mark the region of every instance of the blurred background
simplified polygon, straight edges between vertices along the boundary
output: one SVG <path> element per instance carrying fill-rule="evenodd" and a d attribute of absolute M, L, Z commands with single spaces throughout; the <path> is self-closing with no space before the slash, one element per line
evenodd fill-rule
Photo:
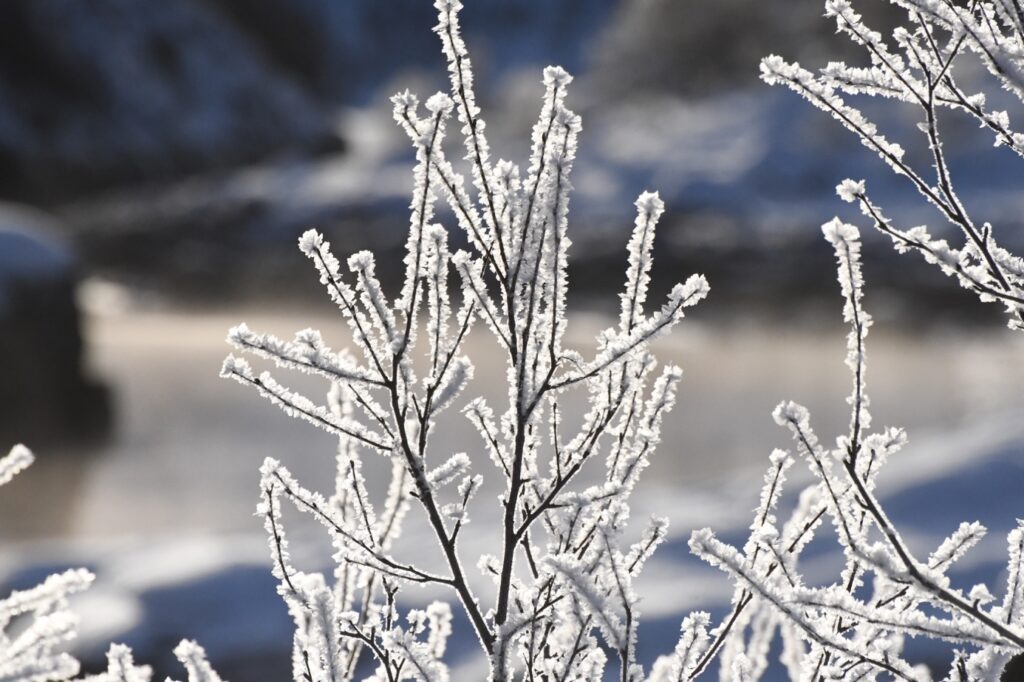
<path fill-rule="evenodd" d="M 294 242 L 311 225 L 325 231 L 339 256 L 369 247 L 378 253 L 378 271 L 394 291 L 404 242 L 413 156 L 391 117 L 390 95 L 407 88 L 425 97 L 448 84 L 428 0 L 6 0 L 0 4 L 0 433 L 3 447 L 25 441 L 40 461 L 0 492 L 0 588 L 24 587 L 57 567 L 86 564 L 98 573 L 97 587 L 78 601 L 84 633 L 75 650 L 95 669 L 110 639 L 129 643 L 162 674 L 178 674 L 169 651 L 183 635 L 198 638 L 225 676 L 237 680 L 283 680 L 289 673 L 289 622 L 269 574 L 261 521 L 253 518 L 260 461 L 279 457 L 306 481 L 331 480 L 332 440 L 217 377 L 227 328 L 240 321 L 285 337 L 305 326 L 320 327 L 333 348 L 346 345 L 346 330 Z M 821 16 L 821 0 L 708 2 L 660 0 L 472 0 L 462 16 L 494 155 L 522 162 L 540 103 L 542 66 L 560 63 L 577 76 L 567 101 L 584 119 L 571 213 L 572 342 L 585 351 L 616 306 L 636 194 L 656 188 L 668 205 L 656 245 L 655 297 L 696 270 L 709 276 L 713 293 L 658 350 L 687 371 L 678 405 L 633 515 L 668 514 L 674 538 L 638 585 L 648 602 L 644 660 L 671 648 L 686 609 L 722 609 L 730 592 L 725 579 L 686 557 L 685 538 L 699 524 L 742 531 L 770 450 L 787 442 L 769 416 L 776 402 L 790 398 L 811 406 L 820 436 L 828 442 L 846 427 L 845 339 L 832 256 L 817 227 L 838 213 L 864 229 L 869 310 L 875 315 L 869 381 L 877 423 L 907 426 L 913 445 L 883 488 L 922 552 L 968 517 L 989 523 L 993 539 L 964 570 L 973 578 L 996 580 L 1024 480 L 1024 344 L 1004 329 L 999 308 L 984 306 L 913 256 L 900 257 L 833 193 L 840 179 L 867 177 L 873 196 L 899 224 L 946 229 L 920 198 L 838 125 L 788 91 L 766 87 L 757 79 L 759 57 L 774 52 L 816 67 L 836 58 L 865 61 Z M 945 141 L 965 203 L 1012 250 L 1024 246 L 1021 165 L 970 121 L 948 116 Z M 862 105 L 924 167 L 929 153 L 914 125 L 916 112 L 887 102 Z M 504 374 L 485 335 L 477 335 L 477 392 L 500 399 Z M 330 549 L 318 531 L 296 518 L 296 555 L 313 567 L 328 563 Z M 900 18 L 887 2 L 863 0 L 856 7 L 881 30 Z M 442 448 L 470 449 L 472 430 L 455 416 L 442 432 Z M 463 547 L 469 564 L 486 541 L 487 511 L 482 510 Z M 453 643 L 452 663 L 472 660 L 471 640 Z M 815 566 L 825 577 L 836 558 L 824 554 Z M 417 591 L 407 595 L 409 605 L 437 596 Z M 315 395 L 327 386 L 297 382 Z"/>

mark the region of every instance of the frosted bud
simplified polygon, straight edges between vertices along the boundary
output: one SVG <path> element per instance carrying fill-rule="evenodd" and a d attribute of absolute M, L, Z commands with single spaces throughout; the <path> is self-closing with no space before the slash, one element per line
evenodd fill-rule
<path fill-rule="evenodd" d="M 845 13 L 851 9 L 849 2 L 846 0 L 828 0 L 825 4 L 825 15 L 831 17 Z"/>
<path fill-rule="evenodd" d="M 792 401 L 784 401 L 777 406 L 772 415 L 775 422 L 781 426 L 786 426 L 790 424 L 794 424 L 802 427 L 806 425 L 809 419 L 809 415 L 806 408 Z"/>
<path fill-rule="evenodd" d="M 253 337 L 253 333 L 246 323 L 243 322 L 229 329 L 228 336 L 229 342 L 242 341 Z"/>
<path fill-rule="evenodd" d="M 837 218 L 834 219 L 822 225 L 822 231 L 828 241 L 834 245 L 844 242 L 848 243 L 858 241 L 860 237 L 858 229 L 853 225 L 843 222 Z"/>
<path fill-rule="evenodd" d="M 978 583 L 972 587 L 969 593 L 969 597 L 971 601 L 982 605 L 992 602 L 995 598 L 986 585 Z"/>
<path fill-rule="evenodd" d="M 442 92 L 437 92 L 426 101 L 426 108 L 432 113 L 437 113 L 448 114 L 452 109 L 454 104 L 451 98 L 446 94 Z"/>
<path fill-rule="evenodd" d="M 699 555 L 705 552 L 708 546 L 714 542 L 714 536 L 710 528 L 701 528 L 693 531 L 689 540 L 688 545 L 692 552 Z"/>
<path fill-rule="evenodd" d="M 904 430 L 896 427 L 891 427 L 880 433 L 868 435 L 863 442 L 865 449 L 870 450 L 877 450 L 894 451 L 899 449 L 907 442 L 907 437 Z"/>
<path fill-rule="evenodd" d="M 299 248 L 305 255 L 310 256 L 316 252 L 323 245 L 323 236 L 316 230 L 310 229 L 302 234 L 298 242 Z"/>
<path fill-rule="evenodd" d="M 368 250 L 364 250 L 351 255 L 348 260 L 348 267 L 354 272 L 359 272 L 373 267 L 374 263 L 374 258 L 372 253 Z"/>
<path fill-rule="evenodd" d="M 242 376 L 247 376 L 251 375 L 251 369 L 247 361 L 232 355 L 228 355 L 225 359 L 220 374 L 221 377 Z"/>
<path fill-rule="evenodd" d="M 264 477 L 269 476 L 276 472 L 280 467 L 279 461 L 270 457 L 266 457 L 259 470 L 260 474 Z"/>
<path fill-rule="evenodd" d="M 464 521 L 465 511 L 460 503 L 451 502 L 441 506 L 439 511 L 444 516 L 454 521 Z"/>
<path fill-rule="evenodd" d="M 7 483 L 17 474 L 32 464 L 34 457 L 30 450 L 22 444 L 18 444 L 13 447 L 7 456 L 0 458 L 0 485 Z"/>
<path fill-rule="evenodd" d="M 678 297 L 682 300 L 687 301 L 686 305 L 691 305 L 704 298 L 710 290 L 710 286 L 706 278 L 702 275 L 691 275 L 678 291 Z"/>
<path fill-rule="evenodd" d="M 346 611 L 338 614 L 337 618 L 338 624 L 343 627 L 350 628 L 356 626 L 360 620 L 359 614 L 353 611 Z"/>
<path fill-rule="evenodd" d="M 760 65 L 761 78 L 768 84 L 776 84 L 780 82 L 781 78 L 799 69 L 799 64 L 795 63 L 792 65 L 787 64 L 781 56 L 773 54 L 762 59 Z"/>
<path fill-rule="evenodd" d="M 655 220 L 664 212 L 664 202 L 661 200 L 658 192 L 654 192 L 644 191 L 636 200 L 635 205 L 639 211 Z"/>
<path fill-rule="evenodd" d="M 543 81 L 546 86 L 551 87 L 565 87 L 573 80 L 572 76 L 560 66 L 547 66 L 543 72 Z"/>
<path fill-rule="evenodd" d="M 415 109 L 418 105 L 418 98 L 408 89 L 391 97 L 392 102 L 396 108 L 409 109 Z"/>
<path fill-rule="evenodd" d="M 221 679 L 208 662 L 205 650 L 193 640 L 182 640 L 174 650 L 175 655 L 188 671 L 190 682 L 221 682 Z"/>
<path fill-rule="evenodd" d="M 843 201 L 850 202 L 854 202 L 857 198 L 856 194 L 863 195 L 865 192 L 865 183 L 863 180 L 859 181 L 855 181 L 851 179 L 845 179 L 835 188 L 838 195 Z"/>

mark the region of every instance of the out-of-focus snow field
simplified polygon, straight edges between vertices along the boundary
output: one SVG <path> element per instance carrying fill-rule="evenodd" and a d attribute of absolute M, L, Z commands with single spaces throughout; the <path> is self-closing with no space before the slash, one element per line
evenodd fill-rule
<path fill-rule="evenodd" d="M 270 579 L 261 520 L 254 517 L 259 465 L 267 455 L 283 460 L 308 486 L 331 490 L 333 438 L 302 422 L 292 420 L 253 393 L 217 377 L 227 328 L 238 321 L 287 337 L 304 326 L 319 327 L 333 348 L 348 343 L 341 317 L 298 309 L 198 311 L 118 303 L 109 294 L 86 321 L 93 370 L 115 387 L 118 428 L 111 442 L 88 451 L 38 452 L 39 462 L 0 495 L 0 584 L 17 585 L 61 565 L 86 565 L 98 573 L 96 588 L 76 602 L 84 618 L 79 649 L 91 658 L 112 638 L 139 646 L 140 656 L 161 663 L 179 637 L 194 636 L 210 649 L 212 656 L 252 675 L 235 679 L 275 679 L 268 671 L 285 669 L 288 622 Z M 769 413 L 782 398 L 809 405 L 818 434 L 827 443 L 847 427 L 844 331 L 843 327 L 707 325 L 697 308 L 674 334 L 656 343 L 658 357 L 684 367 L 679 403 L 665 425 L 665 439 L 632 502 L 638 528 L 652 512 L 671 518 L 672 537 L 638 582 L 648 623 L 642 640 L 648 658 L 671 647 L 682 613 L 695 607 L 722 609 L 730 592 L 726 579 L 687 556 L 685 540 L 693 528 L 709 524 L 735 540 L 755 505 L 763 467 L 773 446 L 788 446 L 787 434 L 773 423 Z M 1024 507 L 1024 339 L 999 329 L 975 335 L 941 329 L 918 335 L 888 330 L 880 322 L 869 340 L 869 386 L 876 425 L 906 426 L 912 445 L 882 473 L 881 492 L 894 500 L 893 515 L 908 527 L 910 543 L 924 554 L 962 520 L 982 520 L 994 533 L 963 565 L 973 575 L 996 577 L 1005 553 L 1005 534 Z M 468 343 L 478 371 L 467 395 L 484 394 L 496 408 L 504 396 L 504 360 L 481 326 Z M 464 562 L 472 566 L 493 536 L 498 476 L 490 475 L 491 488 L 479 496 L 461 545 Z M 291 514 L 296 563 L 309 569 L 327 565 L 330 548 L 323 534 L 307 520 Z M 475 430 L 452 408 L 432 444 L 439 459 L 457 451 L 478 452 Z M 431 541 L 413 508 L 397 553 L 420 560 L 431 555 Z M 580 313 L 570 321 L 570 343 L 587 353 L 604 319 Z M 278 372 L 278 378 L 317 397 L 327 389 L 324 382 Z M 834 566 L 835 555 L 811 553 L 809 572 L 824 578 Z M 452 661 L 473 650 L 468 636 L 452 643 Z M 438 595 L 410 588 L 405 601 L 413 604 Z M 371 457 L 371 482 L 382 483 L 383 464 Z M 578 415 L 585 405 L 580 395 L 567 408 Z M 488 584 L 479 580 L 478 589 L 487 600 Z"/>

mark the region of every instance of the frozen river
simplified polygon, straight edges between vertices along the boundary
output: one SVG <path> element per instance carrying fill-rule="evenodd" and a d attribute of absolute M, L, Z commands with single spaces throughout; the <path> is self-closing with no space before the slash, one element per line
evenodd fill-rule
<path fill-rule="evenodd" d="M 240 321 L 287 338 L 305 326 L 320 327 L 332 348 L 345 347 L 347 335 L 342 319 L 321 308 L 309 315 L 297 309 L 190 310 L 108 306 L 87 318 L 91 369 L 113 387 L 117 424 L 109 442 L 85 450 L 37 451 L 39 462 L 0 494 L 0 582 L 27 566 L 84 564 L 98 569 L 99 583 L 83 604 L 85 651 L 99 651 L 105 641 L 131 630 L 138 645 L 165 648 L 162 640 L 194 633 L 223 657 L 240 638 L 251 646 L 280 639 L 281 610 L 268 582 L 261 521 L 254 517 L 259 465 L 267 455 L 284 461 L 302 481 L 327 491 L 332 487 L 333 439 L 321 431 L 291 419 L 253 393 L 216 375 L 228 348 L 224 341 L 227 328 Z M 665 438 L 633 501 L 637 524 L 653 511 L 671 518 L 673 539 L 637 585 L 641 594 L 656 595 L 646 613 L 676 623 L 663 634 L 676 632 L 678 613 L 697 604 L 727 599 L 728 583 L 712 572 L 686 568 L 688 580 L 679 582 L 687 535 L 695 527 L 742 528 L 755 504 L 763 468 L 773 447 L 788 447 L 787 435 L 769 416 L 780 399 L 793 399 L 810 407 L 818 434 L 826 444 L 848 427 L 844 328 L 702 324 L 699 310 L 654 348 L 659 358 L 685 368 L 677 406 L 665 425 Z M 950 328 L 917 335 L 889 330 L 879 321 L 870 336 L 868 382 L 876 424 L 906 426 L 912 440 L 906 463 L 894 460 L 883 493 L 960 467 L 977 452 L 1008 452 L 1011 474 L 1024 481 L 1024 337 L 997 330 L 969 336 Z M 469 342 L 477 374 L 466 396 L 482 393 L 496 409 L 505 394 L 503 358 L 481 326 Z M 479 497 L 462 545 L 468 564 L 487 544 L 498 480 L 487 465 L 492 487 Z M 453 408 L 431 442 L 439 453 L 475 450 L 476 432 Z M 587 355 L 606 319 L 579 313 L 570 320 L 569 343 Z M 220 601 L 209 601 L 211 589 L 175 592 L 176 585 L 209 585 L 208 576 L 233 575 L 231 566 L 250 566 L 256 582 L 232 581 L 239 594 L 216 587 Z M 323 561 L 329 547 L 295 519 L 297 560 Z M 400 551 L 427 555 L 430 543 L 418 533 L 414 509 Z M 197 627 L 152 594 L 203 613 L 224 611 Z M 277 372 L 275 376 L 314 397 L 327 389 L 323 382 Z M 983 491 L 955 513 L 985 519 Z M 267 624 L 263 636 L 237 626 L 255 619 Z M 579 395 L 566 411 L 578 415 L 584 403 Z M 993 556 L 1006 552 L 996 533 Z M 191 607 L 187 594 L 200 595 Z"/>
<path fill-rule="evenodd" d="M 335 349 L 347 345 L 347 326 L 323 309 L 311 315 L 294 310 L 189 311 L 131 309 L 91 316 L 87 322 L 92 371 L 113 387 L 117 422 L 111 442 L 83 451 L 38 452 L 38 467 L 4 491 L 2 534 L 7 537 L 85 537 L 252 530 L 258 466 L 267 455 L 283 460 L 306 480 L 329 480 L 334 439 L 323 432 L 289 418 L 253 393 L 216 375 L 229 348 L 223 340 L 229 327 L 239 321 L 286 338 L 305 326 L 319 327 Z M 666 426 L 665 442 L 653 460 L 644 485 L 667 486 L 757 478 L 772 447 L 787 445 L 787 434 L 773 423 L 769 413 L 781 399 L 792 399 L 810 407 L 819 436 L 827 442 L 846 428 L 849 379 L 843 360 L 846 345 L 841 326 L 824 329 L 703 325 L 698 311 L 656 344 L 657 357 L 685 368 L 678 403 Z M 870 336 L 868 382 L 876 425 L 902 425 L 914 437 L 959 429 L 1001 414 L 1024 414 L 1024 338 L 998 330 L 971 337 L 950 329 L 917 336 L 888 332 L 880 322 Z M 497 409 L 504 397 L 504 359 L 480 325 L 469 342 L 477 374 L 466 396 L 482 392 Z M 437 452 L 473 451 L 476 433 L 453 408 L 438 433 Z M 580 313 L 570 322 L 570 343 L 587 354 L 604 319 Z M 325 383 L 278 372 L 274 375 L 316 397 L 326 390 Z M 44 506 L 42 485 L 53 492 Z"/>

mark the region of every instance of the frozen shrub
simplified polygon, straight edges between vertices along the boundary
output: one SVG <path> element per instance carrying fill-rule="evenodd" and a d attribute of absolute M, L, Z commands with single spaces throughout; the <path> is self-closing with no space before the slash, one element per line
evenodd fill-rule
<path fill-rule="evenodd" d="M 900 657 L 906 636 L 945 640 L 957 644 L 947 680 L 996 680 L 1010 656 L 1024 652 L 1024 594 L 1021 577 L 1024 524 L 1009 532 L 1008 578 L 1000 600 L 985 584 L 962 590 L 947 577 L 947 570 L 985 535 L 979 523 L 963 523 L 925 559 L 914 556 L 874 492 L 876 476 L 888 457 L 902 447 L 907 437 L 900 428 L 871 432 L 865 380 L 865 339 L 872 320 L 863 308 L 858 229 L 837 219 L 824 226 L 824 233 L 835 249 L 846 321 L 850 326 L 847 362 L 853 376 L 850 429 L 830 448 L 816 438 L 807 409 L 790 401 L 779 405 L 773 416 L 794 435 L 796 454 L 773 452 L 760 505 L 744 548 L 729 547 L 706 528 L 691 535 L 691 550 L 732 577 L 736 583 L 731 612 L 709 637 L 701 631 L 690 637 L 693 642 L 710 640 L 703 656 L 678 679 L 692 679 L 720 652 L 724 679 L 757 679 L 766 671 L 768 647 L 777 630 L 783 639 L 782 660 L 794 680 L 930 679 L 929 671 Z M 986 301 L 1005 305 L 1011 329 L 1024 330 L 1024 261 L 999 246 L 992 225 L 975 221 L 959 199 L 942 146 L 938 112 L 952 109 L 970 116 L 1019 156 L 1024 150 L 1024 137 L 1012 130 L 1007 112 L 988 109 L 986 92 L 965 92 L 958 83 L 957 59 L 970 50 L 987 66 L 992 86 L 1023 97 L 1024 9 L 1016 0 L 956 4 L 950 0 L 892 0 L 907 11 L 908 23 L 892 32 L 892 46 L 866 25 L 847 0 L 828 0 L 824 7 L 841 32 L 868 51 L 871 66 L 854 68 L 835 61 L 815 74 L 773 55 L 762 60 L 762 76 L 768 83 L 786 85 L 838 120 L 930 202 L 963 236 L 959 249 L 931 236 L 925 227 L 897 228 L 869 198 L 864 181 L 844 180 L 836 189 L 843 201 L 856 202 L 875 227 L 892 238 L 899 252 L 915 251 Z M 920 129 L 931 158 L 932 169 L 915 168 L 903 151 L 844 98 L 850 95 L 882 96 L 911 104 L 921 111 Z M 833 583 L 821 588 L 806 584 L 797 564 L 801 553 L 827 518 L 843 551 L 846 567 Z M 773 511 L 793 458 L 803 459 L 818 481 L 803 491 L 789 519 L 779 525 Z"/>
<path fill-rule="evenodd" d="M 471 623 L 494 681 L 522 673 L 532 679 L 593 680 L 601 677 L 606 655 L 597 638 L 617 657 L 621 680 L 644 678 L 635 654 L 639 612 L 631 583 L 665 535 L 666 520 L 653 519 L 637 544 L 623 545 L 630 495 L 659 440 L 662 419 L 672 406 L 681 371 L 672 365 L 660 369 L 647 348 L 653 338 L 669 331 L 709 290 L 703 276 L 675 286 L 661 305 L 649 305 L 648 292 L 655 229 L 664 206 L 655 192 L 641 194 L 627 259 L 619 322 L 601 333 L 592 359 L 565 347 L 569 200 L 580 118 L 565 106 L 571 76 L 556 66 L 543 70 L 544 97 L 525 172 L 511 162 L 491 160 L 483 120 L 474 98 L 471 64 L 458 28 L 459 1 L 440 0 L 437 30 L 448 64 L 452 94 L 436 93 L 422 106 L 408 91 L 394 97 L 394 118 L 409 137 L 417 153 L 403 288 L 390 300 L 376 278 L 374 256 L 364 251 L 347 258 L 347 273 L 320 233 L 309 231 L 298 242 L 349 325 L 357 352 L 333 352 L 317 332 L 305 329 L 289 342 L 239 326 L 228 333 L 231 344 L 281 367 L 316 374 L 332 382 L 328 405 L 316 403 L 231 355 L 221 374 L 253 387 L 284 410 L 338 436 L 337 481 L 329 496 L 306 488 L 277 461 L 267 460 L 262 469 L 260 513 L 264 516 L 280 590 L 295 619 L 294 679 L 349 680 L 364 653 L 376 662 L 375 680 L 447 680 L 450 673 L 442 660 L 452 616 L 446 603 L 399 614 L 398 595 L 406 583 L 429 583 L 447 587 Z M 459 551 L 459 532 L 469 520 L 484 470 L 490 467 L 504 482 L 495 545 L 476 567 L 493 581 L 493 594 L 475 594 Z M 333 579 L 292 567 L 280 515 L 283 498 L 325 525 L 337 551 Z M 503 408 L 464 398 L 474 369 L 462 347 L 473 324 L 482 320 L 506 360 L 508 392 Z M 392 550 L 410 506 L 428 520 L 444 570 L 432 572 L 398 558 Z M 481 436 L 467 455 L 438 452 L 430 440 L 440 412 L 459 406 Z M 363 456 L 381 456 L 391 461 L 391 482 L 384 500 L 370 500 L 361 472 Z M 445 198 L 472 249 L 449 254 L 447 228 L 433 221 L 437 197 Z M 454 110 L 471 173 L 468 184 L 446 156 L 443 141 Z M 562 418 L 560 402 L 571 390 L 586 396 L 589 408 L 578 431 L 569 430 Z M 577 483 L 581 469 L 604 458 L 602 482 L 588 487 Z M 414 369 L 414 352 L 425 358 Z"/>
<path fill-rule="evenodd" d="M 834 219 L 822 228 L 836 254 L 844 320 L 850 325 L 846 361 L 852 376 L 850 428 L 830 448 L 816 437 L 807 408 L 784 401 L 773 416 L 795 439 L 795 452 L 773 451 L 747 543 L 733 548 L 705 528 L 691 534 L 690 549 L 736 582 L 730 612 L 715 626 L 706 612 L 686 616 L 677 646 L 646 673 L 637 658 L 638 602 L 631 584 L 667 533 L 667 520 L 654 517 L 632 545 L 625 542 L 630 496 L 658 444 L 662 421 L 673 405 L 681 370 L 658 366 L 648 347 L 709 292 L 706 280 L 696 275 L 675 286 L 659 307 L 647 301 L 654 239 L 663 204 L 654 192 L 638 197 L 618 320 L 597 337 L 597 352 L 591 359 L 565 346 L 569 199 L 580 119 L 565 106 L 571 76 L 555 66 L 544 69 L 544 96 L 525 171 L 505 160 L 492 161 L 473 87 L 471 64 L 459 32 L 457 0 L 437 0 L 438 32 L 448 64 L 452 90 L 420 102 L 409 92 L 394 97 L 394 117 L 417 151 L 403 287 L 390 299 L 378 280 L 371 252 L 351 254 L 344 268 L 321 234 L 309 230 L 298 241 L 351 330 L 355 352 L 331 350 L 318 331 L 302 330 L 290 342 L 237 325 L 227 337 L 241 352 L 330 382 L 325 403 L 311 400 L 236 356 L 226 358 L 221 375 L 252 387 L 285 411 L 338 437 L 333 491 L 309 489 L 274 459 L 261 467 L 259 512 L 266 527 L 278 589 L 294 618 L 293 675 L 297 682 L 353 680 L 365 659 L 375 682 L 450 680 L 444 658 L 454 613 L 443 601 L 401 613 L 402 589 L 415 584 L 438 585 L 449 593 L 472 627 L 491 680 L 597 680 L 614 671 L 622 682 L 693 680 L 718 656 L 722 679 L 748 682 L 766 674 L 773 639 L 782 637 L 782 662 L 794 680 L 928 680 L 931 673 L 902 657 L 905 637 L 927 637 L 956 643 L 948 680 L 995 680 L 1009 657 L 1024 651 L 1024 524 L 1010 532 L 1007 585 L 957 588 L 947 570 L 984 536 L 979 523 L 964 523 L 922 560 L 911 551 L 874 492 L 884 462 L 907 441 L 902 429 L 871 430 L 864 347 L 872 322 L 863 305 L 860 235 L 856 227 Z M 1024 328 L 1023 262 L 998 246 L 990 225 L 974 223 L 955 192 L 939 139 L 938 109 L 963 109 L 1019 154 L 1024 138 L 1010 130 L 1008 114 L 986 110 L 984 95 L 960 91 L 952 64 L 964 48 L 977 53 L 1000 85 L 1020 97 L 1024 13 L 1014 0 L 956 5 L 947 0 L 894 0 L 908 10 L 911 25 L 894 32 L 895 52 L 842 0 L 829 0 L 826 12 L 872 56 L 868 69 L 832 64 L 816 75 L 771 56 L 762 63 L 765 80 L 787 84 L 842 121 L 964 233 L 965 245 L 957 250 L 920 228 L 896 229 L 869 199 L 863 182 L 846 180 L 837 188 L 842 199 L 853 201 L 903 250 L 915 250 L 985 300 L 1005 304 L 1014 329 Z M 61 680 L 77 674 L 77 663 L 58 649 L 74 630 L 65 595 L 86 586 L 92 576 L 72 570 L 0 602 L 2 625 L 27 614 L 30 622 L 0 648 L 0 680 Z M 889 96 L 919 105 L 936 176 L 934 186 L 841 93 Z M 459 541 L 489 467 L 502 482 L 494 547 L 475 565 L 492 587 L 481 592 L 463 564 Z M 322 523 L 335 547 L 333 575 L 300 571 L 292 563 L 282 517 L 283 501 Z M 500 407 L 466 397 L 474 372 L 464 344 L 475 322 L 482 321 L 506 362 L 507 402 Z M 845 568 L 829 585 L 811 585 L 801 573 L 800 555 L 827 521 L 842 550 Z M 467 453 L 439 452 L 432 439 L 440 414 L 457 406 L 480 434 Z M 432 534 L 434 556 L 407 561 L 398 550 L 403 517 L 422 514 Z M 99 681 L 148 682 L 152 672 L 115 644 Z M 789 470 L 800 459 L 815 476 L 784 521 L 776 517 Z M 219 682 L 200 647 L 186 640 L 175 651 L 193 682 Z M 437 199 L 446 200 L 471 249 L 450 254 L 447 228 L 433 221 Z M 468 184 L 445 154 L 444 137 L 455 112 L 470 172 Z M 364 456 L 389 462 L 390 482 L 381 500 L 370 494 L 363 475 Z M 569 428 L 560 405 L 571 392 L 581 393 L 587 408 L 579 428 Z M 18 449 L 0 463 L 0 484 L 26 465 L 31 456 Z M 584 467 L 601 472 L 600 483 L 582 484 Z"/>
<path fill-rule="evenodd" d="M 793 679 L 870 679 L 931 680 L 929 672 L 900 658 L 905 637 L 926 637 L 958 643 L 948 680 L 996 680 L 1009 656 L 1024 651 L 1024 585 L 1021 580 L 1024 523 L 1009 533 L 1008 581 L 998 602 L 987 585 L 976 585 L 966 592 L 954 586 L 946 574 L 949 568 L 984 537 L 986 529 L 978 523 L 963 523 L 925 559 L 915 557 L 874 492 L 876 478 L 888 458 L 905 444 L 906 433 L 891 427 L 872 433 L 865 379 L 865 341 L 872 319 L 863 307 L 858 228 L 835 219 L 822 227 L 826 238 L 835 249 L 846 322 L 850 325 L 846 362 L 853 377 L 849 431 L 830 448 L 815 436 L 806 407 L 783 401 L 774 412 L 775 421 L 793 434 L 796 453 L 773 451 L 747 544 L 737 549 L 717 539 L 710 529 L 697 530 L 690 538 L 691 551 L 730 575 L 736 583 L 730 614 L 717 626 L 697 662 L 678 679 L 694 679 L 719 652 L 723 671 L 744 670 L 736 679 L 759 679 L 768 666 L 768 648 L 777 631 L 783 639 L 783 661 Z M 806 583 L 799 569 L 800 555 L 827 519 L 845 557 L 845 568 L 833 583 L 820 588 Z M 799 502 L 786 520 L 780 524 L 774 513 L 793 460 L 802 459 L 817 479 L 799 495 Z M 695 639 L 708 641 L 702 631 Z"/>

